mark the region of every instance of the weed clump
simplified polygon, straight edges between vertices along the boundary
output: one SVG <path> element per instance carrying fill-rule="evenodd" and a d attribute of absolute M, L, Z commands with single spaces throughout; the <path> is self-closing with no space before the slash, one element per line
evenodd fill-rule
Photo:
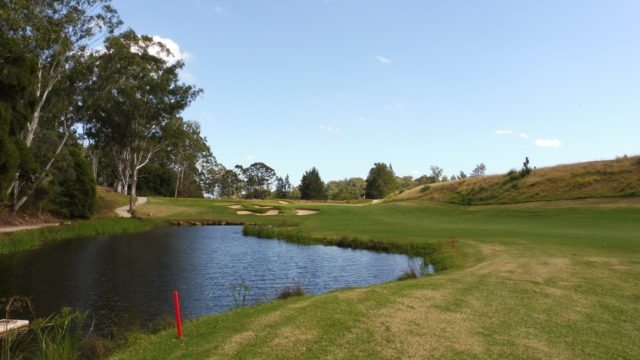
<path fill-rule="evenodd" d="M 292 286 L 286 287 L 282 290 L 276 298 L 280 300 L 287 299 L 293 297 L 305 296 L 306 294 L 305 290 L 300 282 L 295 282 Z"/>

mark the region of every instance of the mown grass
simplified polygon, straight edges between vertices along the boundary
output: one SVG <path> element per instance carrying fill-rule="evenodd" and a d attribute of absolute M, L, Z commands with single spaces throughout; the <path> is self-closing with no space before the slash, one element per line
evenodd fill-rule
<path fill-rule="evenodd" d="M 450 236 L 457 236 L 456 250 L 448 250 L 457 262 L 455 267 L 434 275 L 357 289 L 345 289 L 321 295 L 292 298 L 191 321 L 185 325 L 185 339 L 177 340 L 172 330 L 152 336 L 140 335 L 131 347 L 115 355 L 112 359 L 273 359 L 326 358 L 339 359 L 402 358 L 485 359 L 506 358 L 531 359 L 633 359 L 640 350 L 640 203 L 622 198 L 490 206 L 464 206 L 408 201 L 362 206 L 317 203 L 311 206 L 321 212 L 317 215 L 295 216 L 294 211 L 300 204 L 281 205 L 284 214 L 272 217 L 240 216 L 227 207 L 232 202 L 152 199 L 158 209 L 176 207 L 166 218 L 241 220 L 280 227 L 248 227 L 249 231 L 261 231 L 260 236 L 284 238 L 289 241 L 304 242 L 345 241 L 344 245 L 379 243 L 386 251 L 418 245 L 447 247 Z"/>

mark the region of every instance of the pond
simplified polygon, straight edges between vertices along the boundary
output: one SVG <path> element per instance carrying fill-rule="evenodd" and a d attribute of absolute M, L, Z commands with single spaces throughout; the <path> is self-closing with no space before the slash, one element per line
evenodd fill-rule
<path fill-rule="evenodd" d="M 395 280 L 412 266 L 420 270 L 423 260 L 397 254 L 388 254 L 318 245 L 298 245 L 276 240 L 261 239 L 242 235 L 242 226 L 161 227 L 145 233 L 103 236 L 86 239 L 70 240 L 27 252 L 0 256 L 0 298 L 18 295 L 30 297 L 37 316 L 46 316 L 64 307 L 90 311 L 96 317 L 97 325 L 117 322 L 122 318 L 134 318 L 144 326 L 158 319 L 172 316 L 172 293 L 179 290 L 183 317 L 188 318 L 227 311 L 234 306 L 234 300 L 247 289 L 247 304 L 271 301 L 286 287 L 300 283 L 308 294 L 318 294 L 345 287 L 359 287 Z"/>

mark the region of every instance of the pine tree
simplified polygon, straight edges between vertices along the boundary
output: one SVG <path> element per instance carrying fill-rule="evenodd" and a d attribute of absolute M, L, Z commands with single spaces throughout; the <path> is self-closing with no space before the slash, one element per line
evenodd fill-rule
<path fill-rule="evenodd" d="M 304 173 L 299 187 L 301 195 L 301 199 L 308 200 L 327 200 L 327 194 L 326 187 L 319 174 L 318 170 L 315 167 L 310 170 Z"/>

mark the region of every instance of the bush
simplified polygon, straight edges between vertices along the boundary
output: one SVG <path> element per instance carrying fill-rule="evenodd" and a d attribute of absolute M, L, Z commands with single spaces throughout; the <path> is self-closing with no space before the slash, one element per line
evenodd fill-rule
<path fill-rule="evenodd" d="M 90 218 L 95 212 L 97 207 L 96 186 L 96 182 L 93 176 L 90 163 L 87 159 L 83 158 L 79 149 L 71 146 L 68 150 L 72 163 L 73 174 L 67 178 L 59 182 L 53 200 L 55 207 L 54 212 L 61 216 L 68 218 Z"/>
<path fill-rule="evenodd" d="M 423 186 L 420 190 L 421 193 L 425 193 L 430 190 L 430 186 L 428 185 L 424 185 L 426 186 Z"/>
<path fill-rule="evenodd" d="M 303 296 L 307 295 L 301 283 L 296 281 L 292 286 L 284 288 L 279 294 L 276 298 L 280 300 L 287 299 L 293 297 Z"/>

